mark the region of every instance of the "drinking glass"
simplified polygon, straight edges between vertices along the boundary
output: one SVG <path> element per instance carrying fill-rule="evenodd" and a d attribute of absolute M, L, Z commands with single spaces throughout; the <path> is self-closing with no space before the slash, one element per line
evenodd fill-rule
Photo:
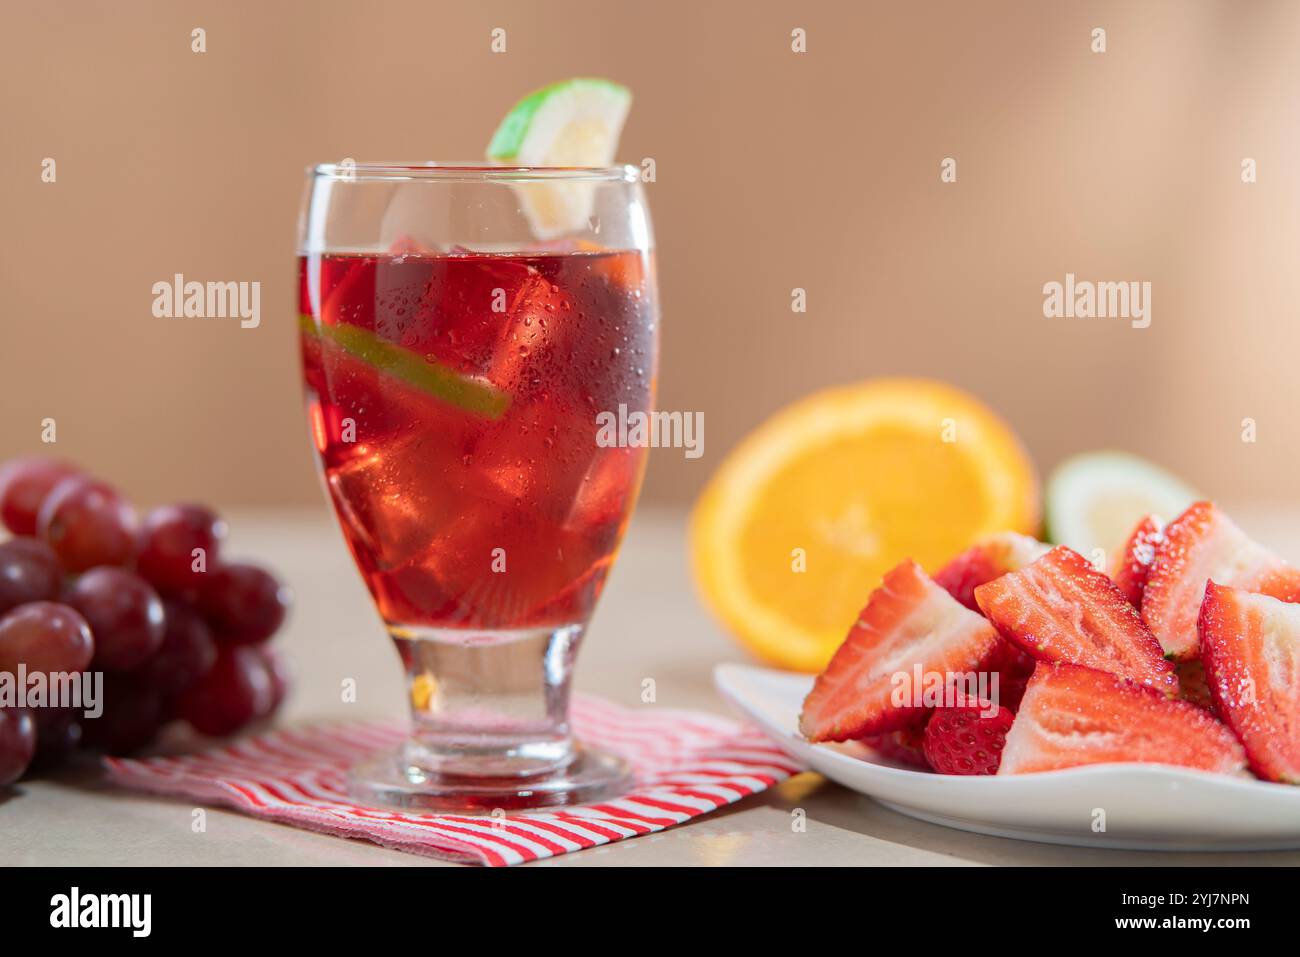
<path fill-rule="evenodd" d="M 352 769 L 350 790 L 361 801 L 409 808 L 487 810 L 585 802 L 626 788 L 630 774 L 623 760 L 575 742 L 569 723 L 570 683 L 580 643 L 631 514 L 644 470 L 646 449 L 617 439 L 628 430 L 608 427 L 653 412 L 658 312 L 650 218 L 636 168 L 520 168 L 432 164 L 344 164 L 311 167 L 299 230 L 300 332 L 307 414 L 323 480 L 348 545 L 405 668 L 413 731 L 403 747 Z"/>

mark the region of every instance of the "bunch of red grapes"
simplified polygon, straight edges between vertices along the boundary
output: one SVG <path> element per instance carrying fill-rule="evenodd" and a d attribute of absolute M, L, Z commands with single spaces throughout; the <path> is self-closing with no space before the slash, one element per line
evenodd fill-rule
<path fill-rule="evenodd" d="M 211 509 L 196 505 L 166 505 L 140 517 L 115 488 L 62 462 L 27 457 L 0 466 L 0 521 L 14 536 L 0 543 L 0 672 L 54 673 L 103 672 L 102 715 L 85 719 L 84 708 L 0 708 L 0 789 L 18 778 L 30 767 L 52 767 L 81 746 L 114 754 L 131 753 L 149 745 L 168 722 L 181 718 L 202 734 L 224 737 L 274 713 L 289 689 L 284 661 L 266 643 L 285 620 L 289 593 L 271 573 L 256 565 L 224 561 L 219 551 L 227 526 Z"/>

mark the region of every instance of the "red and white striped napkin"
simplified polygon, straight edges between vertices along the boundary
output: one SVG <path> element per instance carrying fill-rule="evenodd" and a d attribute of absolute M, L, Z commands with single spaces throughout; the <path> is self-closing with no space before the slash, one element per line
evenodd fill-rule
<path fill-rule="evenodd" d="M 636 786 L 626 795 L 597 804 L 495 817 L 414 813 L 377 809 L 356 804 L 346 796 L 346 769 L 374 751 L 398 745 L 408 731 L 401 722 L 341 723 L 270 732 L 203 753 L 143 759 L 105 758 L 110 779 L 124 786 L 228 805 L 249 814 L 318 831 L 369 840 L 380 845 L 461 862 L 500 866 L 537 860 L 662 830 L 762 791 L 802 769 L 756 729 L 708 714 L 654 707 L 627 709 L 594 697 L 576 695 L 570 716 L 576 735 L 594 746 L 621 754 L 635 768 Z"/>

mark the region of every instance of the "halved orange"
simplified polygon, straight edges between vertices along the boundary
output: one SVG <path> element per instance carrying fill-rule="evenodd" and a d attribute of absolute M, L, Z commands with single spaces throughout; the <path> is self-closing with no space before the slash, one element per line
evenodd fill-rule
<path fill-rule="evenodd" d="M 691 517 L 690 546 L 695 577 L 706 602 L 743 645 L 769 664 L 813 672 L 823 668 L 886 571 L 908 557 L 930 572 L 986 534 L 1007 530 L 1036 535 L 1040 519 L 1039 485 L 1031 462 L 1011 429 L 977 399 L 946 384 L 925 380 L 888 378 L 818 392 L 776 413 L 729 454 L 706 488 Z"/>

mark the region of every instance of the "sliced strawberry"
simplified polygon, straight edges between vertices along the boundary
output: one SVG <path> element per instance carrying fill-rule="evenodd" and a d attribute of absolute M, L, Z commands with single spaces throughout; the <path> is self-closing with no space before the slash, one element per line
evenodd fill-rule
<path fill-rule="evenodd" d="M 1040 662 L 1007 737 L 998 774 L 1030 773 L 1099 763 L 1140 762 L 1171 764 L 1224 773 L 1241 773 L 1245 767 L 1246 753 L 1231 731 L 1204 709 L 1107 673 L 1075 665 Z"/>
<path fill-rule="evenodd" d="M 1246 748 L 1252 770 L 1262 779 L 1300 785 L 1300 605 L 1210 582 L 1207 587 L 1199 618 L 1201 651 L 1207 679 L 1218 711 Z"/>
<path fill-rule="evenodd" d="M 1181 698 L 1218 714 L 1204 670 L 1202 660 L 1194 660 L 1176 664 L 1176 670 L 1179 677 L 1180 693 Z"/>
<path fill-rule="evenodd" d="M 1051 547 L 1028 536 L 1013 532 L 1003 532 L 986 537 L 950 561 L 934 574 L 933 580 L 964 605 L 974 611 L 979 611 L 974 595 L 975 588 L 1006 573 L 1016 571 L 1041 558 Z"/>
<path fill-rule="evenodd" d="M 863 737 L 860 741 L 883 757 L 903 765 L 929 770 L 930 766 L 923 750 L 923 728 L 918 726 Z"/>
<path fill-rule="evenodd" d="M 1173 664 L 1163 659 L 1159 645 L 1142 622 L 1141 616 L 1107 576 L 1095 570 L 1087 559 L 1062 545 L 1027 567 L 976 588 L 977 603 L 1003 636 L 1040 661 L 1064 661 L 1118 674 L 1172 695 L 1178 691 Z"/>
<path fill-rule="evenodd" d="M 1300 572 L 1248 537 L 1232 520 L 1210 501 L 1195 503 L 1165 529 L 1165 539 L 1157 548 L 1142 598 L 1142 617 L 1168 656 L 1180 662 L 1198 657 L 1197 618 L 1207 582 L 1212 579 L 1219 584 L 1268 595 L 1286 602 L 1300 600 Z"/>
<path fill-rule="evenodd" d="M 885 575 L 881 586 L 873 592 L 856 623 L 805 700 L 799 730 L 811 741 L 842 741 L 905 727 L 924 721 L 930 709 L 917 705 L 910 689 L 914 673 L 946 675 L 979 671 L 992 656 L 1000 643 L 996 632 L 982 616 L 965 608 L 931 580 L 915 562 L 908 559 Z"/>
<path fill-rule="evenodd" d="M 1005 707 L 991 705 L 987 702 L 972 701 L 955 707 L 936 708 L 925 727 L 923 738 L 923 752 L 931 767 L 940 773 L 959 775 L 996 775 L 1001 760 L 1007 734 L 1015 716 Z"/>
<path fill-rule="evenodd" d="M 1009 572 L 1018 571 L 1045 555 L 1051 547 L 1031 537 L 1013 532 L 1002 532 L 984 538 L 949 562 L 934 574 L 934 580 L 964 605 L 974 611 L 980 611 L 973 593 L 976 588 Z M 996 661 L 988 665 L 999 672 L 999 702 L 1014 712 L 1034 667 L 1035 659 L 1010 642 L 1004 640 Z"/>
<path fill-rule="evenodd" d="M 1142 519 L 1129 538 L 1112 572 L 1112 578 L 1119 589 L 1134 607 L 1140 608 L 1143 594 L 1151 566 L 1158 546 L 1163 540 L 1163 522 L 1155 516 L 1147 515 Z"/>
<path fill-rule="evenodd" d="M 1028 683 L 1035 669 L 1036 659 L 1011 642 L 1000 638 L 1000 647 L 987 665 L 988 670 L 997 672 L 998 682 L 996 701 L 1014 713 L 1018 708 Z"/>

